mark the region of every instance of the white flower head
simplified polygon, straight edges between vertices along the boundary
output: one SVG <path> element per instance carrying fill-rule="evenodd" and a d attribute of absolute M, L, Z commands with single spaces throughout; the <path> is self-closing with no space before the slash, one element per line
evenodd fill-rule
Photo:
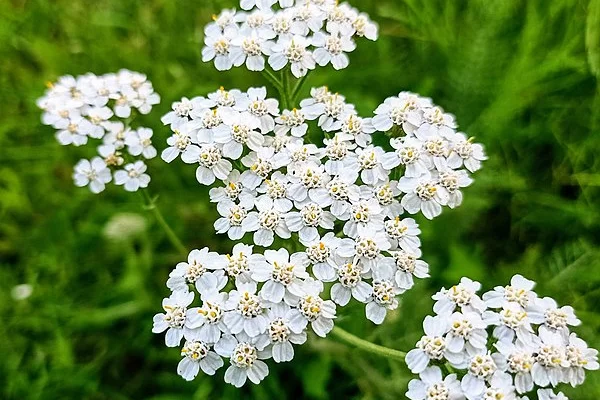
<path fill-rule="evenodd" d="M 80 160 L 76 165 L 74 169 L 73 178 L 76 186 L 80 187 L 89 186 L 91 193 L 101 193 L 105 188 L 106 183 L 109 183 L 112 179 L 111 171 L 108 168 L 105 161 L 101 157 L 96 157 L 91 160 Z"/>
<path fill-rule="evenodd" d="M 147 187 L 151 179 L 149 175 L 145 173 L 147 169 L 146 164 L 142 161 L 136 161 L 135 163 L 131 163 L 124 166 L 124 169 L 116 171 L 114 175 L 115 184 L 119 185 L 123 185 L 126 191 L 134 192 L 142 188 L 142 189 Z"/>

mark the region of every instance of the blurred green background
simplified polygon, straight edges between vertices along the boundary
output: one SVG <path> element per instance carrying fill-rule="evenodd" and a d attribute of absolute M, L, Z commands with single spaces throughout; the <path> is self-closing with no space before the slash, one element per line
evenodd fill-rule
<path fill-rule="evenodd" d="M 403 365 L 354 350 L 332 340 L 310 339 L 291 364 L 271 365 L 271 375 L 260 385 L 237 390 L 222 383 L 222 369 L 214 379 L 201 376 L 190 384 L 177 377 L 178 350 L 164 348 L 163 336 L 151 334 L 152 317 L 168 292 L 163 282 L 179 258 L 153 220 L 140 206 L 140 197 L 113 187 L 99 196 L 73 186 L 70 172 L 79 158 L 92 156 L 94 148 L 63 148 L 56 143 L 52 129 L 41 125 L 35 101 L 45 91 L 45 83 L 65 74 L 104 73 L 124 68 L 145 72 L 164 101 L 139 122 L 154 129 L 159 150 L 169 133 L 159 122 L 172 101 L 213 91 L 220 86 L 243 88 L 265 83 L 260 75 L 238 70 L 220 73 L 200 61 L 202 30 L 212 14 L 236 5 L 234 0 L 176 0 L 4 0 L 0 4 L 0 399 L 196 399 L 213 398 L 402 399 L 411 376 Z M 363 317 L 363 308 L 345 308 L 337 323 L 357 335 L 394 348 L 410 349 L 421 335 L 420 321 L 432 308 L 431 295 L 443 285 L 451 285 L 466 275 L 483 283 L 485 289 L 506 284 L 512 274 L 520 273 L 539 282 L 538 293 L 575 307 L 584 324 L 576 330 L 591 346 L 600 347 L 600 85 L 600 0 L 354 0 L 354 5 L 369 13 L 381 26 L 381 39 L 375 43 L 361 40 L 347 70 L 320 69 L 308 79 L 312 86 L 325 84 L 347 96 L 365 117 L 386 97 L 407 89 L 426 95 L 457 116 L 461 129 L 485 145 L 490 158 L 466 192 L 464 205 L 422 225 L 424 258 L 431 264 L 433 279 L 422 281 L 404 297 L 402 306 L 378 329 Z M 213 233 L 214 209 L 194 177 L 194 168 L 175 163 L 168 167 L 159 158 L 150 162 L 152 192 L 160 193 L 159 204 L 189 249 L 207 246 L 226 253 L 232 244 Z M 574 399 L 600 399 L 600 375 L 591 373 L 583 387 L 564 390 Z M 32 286 L 32 296 L 17 301 L 13 287 L 25 283 Z"/>

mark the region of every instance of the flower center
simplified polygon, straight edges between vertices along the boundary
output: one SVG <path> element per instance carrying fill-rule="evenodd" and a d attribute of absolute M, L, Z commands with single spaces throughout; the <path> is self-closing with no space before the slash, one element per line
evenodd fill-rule
<path fill-rule="evenodd" d="M 291 28 L 291 21 L 285 16 L 280 16 L 276 17 L 272 24 L 273 30 L 279 35 L 285 34 L 289 32 Z"/>
<path fill-rule="evenodd" d="M 280 264 L 274 261 L 273 266 L 273 270 L 271 276 L 274 281 L 282 283 L 285 286 L 289 285 L 293 281 L 294 275 L 294 265 L 290 263 Z"/>
<path fill-rule="evenodd" d="M 215 42 L 213 46 L 216 54 L 219 55 L 227 55 L 229 52 L 230 45 L 229 40 L 225 38 L 221 38 Z"/>
<path fill-rule="evenodd" d="M 322 311 L 323 301 L 320 297 L 316 296 L 305 296 L 300 299 L 298 307 L 302 315 L 306 317 L 311 322 L 316 320 L 320 316 Z"/>
<path fill-rule="evenodd" d="M 446 348 L 445 338 L 441 337 L 427 336 L 423 336 L 419 342 L 415 345 L 422 350 L 432 359 L 436 360 L 440 360 L 444 357 L 444 353 Z"/>
<path fill-rule="evenodd" d="M 207 356 L 210 349 L 208 345 L 200 341 L 187 341 L 181 351 L 181 356 L 190 358 L 190 359 L 195 361 L 199 361 L 203 359 Z"/>
<path fill-rule="evenodd" d="M 455 320 L 452 324 L 451 328 L 452 332 L 455 336 L 458 336 L 467 339 L 473 330 L 473 326 L 472 324 L 469 320 L 465 319 L 461 319 L 463 320 Z"/>
<path fill-rule="evenodd" d="M 508 358 L 508 364 L 509 370 L 513 373 L 525 373 L 530 372 L 534 364 L 535 360 L 532 354 L 523 352 L 512 353 Z"/>
<path fill-rule="evenodd" d="M 228 197 L 232 200 L 236 200 L 243 190 L 243 185 L 242 187 L 241 183 L 229 182 L 225 187 L 225 192 Z"/>
<path fill-rule="evenodd" d="M 201 151 L 199 161 L 201 165 L 209 169 L 214 167 L 222 159 L 222 155 L 221 150 L 214 146 L 204 146 Z"/>
<path fill-rule="evenodd" d="M 268 107 L 265 101 L 263 100 L 254 100 L 249 104 L 248 109 L 250 113 L 256 116 L 260 117 L 265 115 L 268 114 Z"/>
<path fill-rule="evenodd" d="M 306 226 L 314 227 L 318 226 L 321 220 L 322 214 L 323 216 L 323 211 L 321 207 L 314 203 L 310 203 L 300 209 L 300 212 L 303 222 Z"/>
<path fill-rule="evenodd" d="M 370 211 L 369 206 L 366 202 L 362 201 L 358 203 L 351 206 L 351 217 L 354 222 L 367 223 L 370 219 Z"/>
<path fill-rule="evenodd" d="M 486 379 L 492 376 L 496 372 L 497 368 L 495 363 L 490 355 L 478 355 L 473 357 L 469 365 L 469 372 L 479 378 Z"/>
<path fill-rule="evenodd" d="M 175 306 L 164 306 L 165 311 L 165 315 L 164 319 L 171 328 L 181 328 L 185 325 L 186 315 L 187 310 L 185 307 Z"/>
<path fill-rule="evenodd" d="M 245 38 L 242 43 L 242 48 L 244 52 L 245 53 L 249 56 L 258 56 L 262 54 L 261 46 L 260 44 L 256 39 L 252 38 Z"/>
<path fill-rule="evenodd" d="M 210 129 L 214 128 L 218 126 L 222 123 L 222 120 L 216 109 L 212 110 L 210 110 L 206 111 L 203 117 L 203 122 L 204 126 L 206 129 Z"/>
<path fill-rule="evenodd" d="M 191 102 L 179 102 L 175 104 L 174 108 L 174 112 L 180 117 L 185 117 L 189 116 L 189 113 L 193 110 L 193 106 Z"/>
<path fill-rule="evenodd" d="M 527 313 L 524 311 L 517 311 L 510 309 L 503 309 L 500 313 L 501 318 L 503 324 L 512 329 L 515 330 L 522 326 L 526 323 L 527 319 Z"/>
<path fill-rule="evenodd" d="M 391 205 L 394 199 L 394 195 L 392 190 L 389 184 L 385 184 L 380 186 L 375 189 L 375 195 L 380 205 L 387 206 L 387 205 Z"/>
<path fill-rule="evenodd" d="M 328 183 L 327 188 L 330 195 L 333 199 L 339 201 L 343 200 L 347 200 L 349 195 L 348 190 L 348 184 L 342 181 L 337 177 Z"/>
<path fill-rule="evenodd" d="M 434 183 L 429 182 L 427 183 L 423 183 L 418 185 L 415 191 L 417 195 L 421 200 L 426 201 L 433 199 L 437 192 L 437 188 Z"/>
<path fill-rule="evenodd" d="M 505 299 L 509 302 L 515 302 L 525 308 L 529 302 L 529 294 L 526 290 L 522 289 L 517 289 L 511 286 L 506 286 L 505 288 L 504 295 Z"/>
<path fill-rule="evenodd" d="M 227 274 L 232 277 L 236 277 L 245 272 L 249 272 L 249 264 L 248 259 L 246 255 L 240 252 L 238 256 L 227 256 L 228 262 L 226 269 Z"/>
<path fill-rule="evenodd" d="M 307 255 L 312 263 L 316 264 L 317 263 L 323 263 L 327 261 L 331 254 L 330 248 L 322 242 L 318 243 L 308 247 L 306 250 Z"/>
<path fill-rule="evenodd" d="M 387 235 L 393 239 L 400 239 L 405 236 L 406 232 L 408 228 L 404 222 L 398 217 L 396 219 L 390 220 L 385 221 L 384 225 L 385 229 Z"/>
<path fill-rule="evenodd" d="M 545 367 L 550 368 L 560 368 L 565 360 L 566 356 L 564 349 L 553 345 L 546 345 L 539 348 L 536 358 L 536 361 Z"/>
<path fill-rule="evenodd" d="M 455 192 L 459 189 L 458 178 L 457 174 L 453 171 L 448 171 L 450 172 L 444 172 L 440 174 L 440 178 L 439 179 L 442 186 L 447 189 L 450 193 L 454 193 Z"/>
<path fill-rule="evenodd" d="M 407 251 L 400 250 L 400 251 L 392 253 L 392 255 L 395 261 L 397 269 L 404 272 L 413 273 L 416 267 L 416 257 L 406 252 Z"/>
<path fill-rule="evenodd" d="M 338 268 L 337 272 L 339 279 L 340 284 L 348 288 L 354 288 L 362 280 L 362 276 L 363 270 L 361 266 L 357 264 L 353 263 L 346 263 Z"/>
<path fill-rule="evenodd" d="M 186 282 L 192 284 L 206 272 L 206 268 L 201 264 L 196 262 L 197 261 L 194 261 L 190 264 L 189 264 L 184 276 Z"/>
<path fill-rule="evenodd" d="M 375 259 L 379 255 L 380 251 L 376 243 L 371 239 L 360 239 L 356 245 L 356 253 L 359 257 L 363 257 L 369 259 Z"/>
<path fill-rule="evenodd" d="M 436 383 L 428 387 L 426 393 L 426 400 L 448 400 L 449 398 L 450 392 L 443 382 L 439 382 L 441 383 Z"/>
<path fill-rule="evenodd" d="M 295 108 L 292 111 L 281 117 L 281 118 L 287 126 L 294 127 L 298 127 L 304 124 L 305 120 L 305 117 L 303 113 L 299 110 Z"/>
<path fill-rule="evenodd" d="M 206 301 L 203 305 L 203 307 L 198 310 L 198 313 L 204 316 L 208 323 L 212 324 L 216 324 L 220 321 L 224 314 L 222 308 L 217 304 L 210 303 Z"/>
<path fill-rule="evenodd" d="M 473 293 L 458 284 L 457 286 L 454 286 L 447 291 L 447 297 L 456 304 L 462 306 L 470 304 L 473 296 Z"/>
<path fill-rule="evenodd" d="M 419 160 L 420 154 L 420 149 L 413 147 L 409 146 L 407 147 L 403 147 L 397 150 L 397 153 L 400 159 L 401 163 L 405 165 L 409 165 L 414 163 Z"/>
<path fill-rule="evenodd" d="M 311 168 L 306 168 L 302 173 L 300 178 L 303 185 L 308 188 L 315 188 L 320 187 L 322 178 L 322 174 L 318 172 L 320 171 L 315 171 Z"/>
<path fill-rule="evenodd" d="M 251 166 L 251 170 L 259 176 L 264 179 L 268 177 L 268 176 L 271 172 L 273 168 L 272 164 L 267 160 L 259 159 L 257 159 L 255 163 Z"/>
<path fill-rule="evenodd" d="M 348 149 L 345 142 L 336 139 L 332 139 L 328 144 L 326 148 L 326 153 L 330 160 L 341 160 L 345 158 L 348 153 Z"/>
<path fill-rule="evenodd" d="M 285 198 L 287 189 L 285 184 L 278 180 L 266 180 L 267 188 L 266 193 L 270 198 L 274 199 L 278 199 Z"/>
<path fill-rule="evenodd" d="M 264 211 L 259 213 L 259 224 L 261 228 L 268 230 L 273 231 L 279 226 L 281 219 L 280 215 L 277 211 L 271 210 L 267 210 L 269 211 Z"/>
<path fill-rule="evenodd" d="M 230 225 L 235 226 L 240 226 L 247 215 L 247 211 L 239 205 L 235 205 L 230 209 L 229 213 L 228 218 Z"/>
<path fill-rule="evenodd" d="M 239 368 L 247 369 L 253 366 L 255 362 L 258 358 L 258 352 L 255 346 L 248 343 L 239 343 L 235 348 L 231 358 L 231 363 L 235 366 Z"/>
<path fill-rule="evenodd" d="M 377 166 L 378 162 L 377 156 L 374 151 L 366 151 L 361 154 L 358 157 L 360 165 L 361 165 L 362 169 L 373 169 Z"/>
<path fill-rule="evenodd" d="M 262 304 L 260 299 L 257 295 L 247 292 L 243 292 L 238 303 L 237 309 L 243 317 L 247 318 L 251 318 L 255 317 L 263 313 Z"/>
<path fill-rule="evenodd" d="M 247 142 L 251 129 L 246 125 L 234 125 L 232 128 L 232 136 L 235 141 L 243 144 Z"/>
<path fill-rule="evenodd" d="M 381 305 L 386 306 L 393 304 L 396 295 L 395 291 L 394 286 L 389 280 L 373 280 L 373 298 L 375 302 Z"/>
<path fill-rule="evenodd" d="M 545 320 L 546 324 L 552 328 L 557 329 L 563 328 L 567 326 L 567 320 L 568 318 L 566 313 L 561 310 L 557 309 L 553 309 L 545 311 Z"/>
<path fill-rule="evenodd" d="M 330 36 L 326 39 L 325 48 L 326 50 L 333 55 L 338 55 L 342 53 L 342 41 L 339 37 L 335 36 Z"/>
<path fill-rule="evenodd" d="M 349 134 L 356 136 L 362 132 L 363 126 L 363 119 L 353 114 L 351 114 L 347 119 L 342 122 L 341 132 Z"/>
<path fill-rule="evenodd" d="M 269 334 L 272 342 L 282 343 L 288 340 L 291 333 L 290 329 L 282 318 L 277 318 L 270 323 L 269 328 Z"/>

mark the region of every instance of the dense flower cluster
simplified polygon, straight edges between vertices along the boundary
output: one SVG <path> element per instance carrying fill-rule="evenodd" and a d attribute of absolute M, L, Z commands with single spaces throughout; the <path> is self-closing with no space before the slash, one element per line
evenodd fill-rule
<path fill-rule="evenodd" d="M 38 100 L 37 104 L 43 111 L 42 122 L 57 129 L 56 138 L 60 144 L 79 146 L 87 144 L 89 138 L 103 141 L 97 148 L 98 155 L 90 160 L 82 159 L 77 163 L 73 176 L 76 185 L 81 187 L 88 186 L 93 193 L 98 193 L 104 190 L 106 184 L 112 181 L 117 185 L 123 185 L 126 191 L 134 191 L 148 186 L 151 178 L 146 173 L 146 166 L 143 160 L 153 158 L 158 154 L 152 143 L 152 130 L 148 128 L 130 129 L 126 122 L 131 119 L 135 110 L 141 114 L 148 114 L 154 105 L 159 104 L 160 98 L 144 74 L 121 69 L 118 73 L 99 76 L 89 73 L 78 77 L 63 76 L 55 83 L 50 83 L 44 96 Z"/>
<path fill-rule="evenodd" d="M 269 0 L 242 0 L 240 6 L 245 11 L 225 10 L 219 15 L 213 17 L 214 21 L 205 27 L 205 46 L 202 51 L 202 59 L 206 62 L 213 61 L 216 68 L 221 71 L 244 65 L 251 71 L 264 71 L 267 62 L 273 70 L 278 71 L 289 65 L 294 76 L 299 78 L 306 75 L 309 70 L 315 69 L 316 65 L 323 66 L 330 64 L 337 70 L 346 68 L 349 64 L 348 54 L 356 48 L 355 37 L 363 37 L 375 41 L 378 36 L 378 28 L 366 15 L 351 7 L 346 3 L 339 4 L 334 0 Z M 277 4 L 280 8 L 274 9 Z"/>
<path fill-rule="evenodd" d="M 555 387 L 560 383 L 568 383 L 574 387 L 583 383 L 586 370 L 597 370 L 599 366 L 597 359 L 598 351 L 591 348 L 569 328 L 580 324 L 571 306 L 559 307 L 554 299 L 540 298 L 533 290 L 535 283 L 515 274 L 509 285 L 495 288 L 479 297 L 480 284 L 464 277 L 459 284 L 449 289 L 443 289 L 433 296 L 435 316 L 427 316 L 423 324 L 425 334 L 407 355 L 406 362 L 413 373 L 419 374 L 420 378 L 410 382 L 407 397 L 413 400 L 452 399 L 486 400 L 491 399 L 528 399 L 524 395 L 538 388 Z M 568 399 L 561 393 L 555 395 L 551 388 L 537 390 L 538 399 Z M 461 371 L 461 380 L 454 372 L 444 377 L 439 366 L 445 364 Z"/>
<path fill-rule="evenodd" d="M 196 178 L 203 186 L 218 183 L 209 193 L 220 215 L 213 227 L 235 242 L 251 234 L 253 246 L 237 244 L 227 257 L 204 250 L 192 252 L 187 263 L 178 264 L 167 284 L 174 294 L 164 302 L 165 313 L 155 317 L 155 332 L 167 331 L 167 346 L 176 346 L 186 338 L 179 371 L 185 378 L 193 378 L 202 366 L 201 358 L 190 360 L 187 348 L 192 345 L 231 359 L 225 380 L 239 387 L 248 379 L 255 383 L 265 377 L 268 368 L 259 360 L 272 357 L 276 362 L 289 361 L 293 356 L 292 344 L 304 343 L 308 326 L 319 336 L 325 336 L 332 329 L 337 306 L 346 306 L 352 298 L 365 305 L 367 319 L 382 324 L 388 310 L 398 308 L 398 296 L 415 285 L 413 279 L 428 277 L 428 264 L 421 260 L 419 224 L 405 214 L 423 213 L 429 219 L 441 214 L 442 206 L 457 207 L 462 201 L 461 189 L 472 182 L 466 169 L 476 171 L 485 157 L 482 147 L 455 130 L 454 118 L 425 98 L 405 91 L 377 108 L 375 118 L 361 118 L 344 97 L 323 87 L 311 89 L 311 97 L 300 102 L 299 108 L 280 111 L 277 99 L 268 98 L 266 88 L 251 88 L 246 92 L 221 89 L 205 97 L 185 98 L 173 104 L 173 110 L 162 118 L 174 130 L 161 157 L 169 163 L 179 156 L 183 162 L 197 165 Z M 321 132 L 322 147 L 304 141 L 309 131 Z M 203 305 L 199 308 L 189 308 L 194 297 L 189 285 L 195 285 Z M 390 152 L 372 143 L 375 137 L 388 141 Z M 211 355 L 209 373 L 224 363 Z M 241 348 L 254 356 L 240 358 Z M 262 254 L 255 252 L 258 246 L 277 250 L 266 249 Z"/>

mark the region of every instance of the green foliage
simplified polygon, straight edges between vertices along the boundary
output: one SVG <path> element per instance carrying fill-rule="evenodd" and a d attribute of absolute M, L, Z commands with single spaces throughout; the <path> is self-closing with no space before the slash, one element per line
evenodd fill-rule
<path fill-rule="evenodd" d="M 188 384 L 176 376 L 177 350 L 164 348 L 161 336 L 151 334 L 151 320 L 167 290 L 163 285 L 170 270 L 179 259 L 152 218 L 140 206 L 141 199 L 114 188 L 97 197 L 72 185 L 71 168 L 80 157 L 92 155 L 93 149 L 60 148 L 51 129 L 41 126 L 35 100 L 43 93 L 44 83 L 64 74 L 104 73 L 126 68 L 147 73 L 164 102 L 140 122 L 154 129 L 159 145 L 169 135 L 158 119 L 178 97 L 204 94 L 220 86 L 244 88 L 265 83 L 261 76 L 240 70 L 219 73 L 199 60 L 202 29 L 212 14 L 236 1 L 144 0 L 12 0 L 0 2 L 0 313 L 0 397 L 7 399 L 206 399 L 334 398 L 401 399 L 411 376 L 403 365 L 356 351 L 334 341 L 313 338 L 299 350 L 293 364 L 272 365 L 270 377 L 260 386 L 237 390 L 216 379 L 201 377 Z M 353 2 L 380 23 L 382 38 L 376 43 L 362 42 L 351 56 L 351 67 L 340 73 L 321 69 L 308 79 L 312 86 L 324 84 L 346 96 L 366 116 L 386 97 L 407 89 L 429 96 L 456 116 L 462 130 L 486 145 L 490 159 L 465 194 L 465 205 L 423 225 L 424 257 L 431 265 L 433 276 L 404 296 L 402 306 L 379 328 L 367 322 L 360 307 L 345 309 L 337 322 L 346 329 L 373 342 L 404 350 L 412 347 L 421 333 L 420 321 L 431 309 L 431 293 L 465 275 L 481 280 L 486 289 L 505 284 L 514 272 L 538 281 L 539 293 L 575 307 L 584 324 L 576 330 L 592 347 L 600 348 L 600 133 L 600 1 L 596 0 L 363 0 Z M 189 248 L 208 246 L 224 253 L 232 246 L 209 227 L 216 216 L 205 189 L 195 184 L 193 169 L 177 164 L 166 168 L 160 160 L 151 161 L 152 189 L 168 219 Z M 590 374 L 583 388 L 564 390 L 574 399 L 600 399 L 600 374 Z M 112 239 L 108 221 L 123 213 L 136 213 L 145 223 L 128 225 L 128 233 Z M 11 289 L 22 282 L 33 285 L 33 294 L 25 300 L 13 300 Z"/>

